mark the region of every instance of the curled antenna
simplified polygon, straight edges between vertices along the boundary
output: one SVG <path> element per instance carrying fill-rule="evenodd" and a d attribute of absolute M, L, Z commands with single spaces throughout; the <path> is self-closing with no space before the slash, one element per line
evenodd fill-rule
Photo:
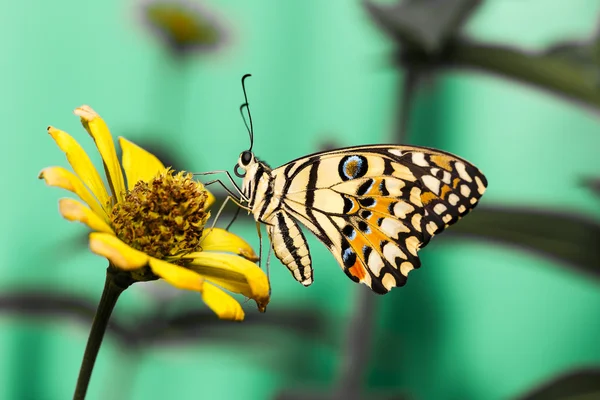
<path fill-rule="evenodd" d="M 253 127 L 252 120 L 247 97 L 245 85 L 245 79 L 251 76 L 251 74 L 245 74 L 241 80 L 245 101 L 240 107 L 240 112 L 242 116 L 245 125 L 248 131 L 250 139 L 250 146 L 249 151 L 251 151 L 253 146 Z M 245 107 L 248 117 L 248 121 L 247 121 L 243 111 Z"/>

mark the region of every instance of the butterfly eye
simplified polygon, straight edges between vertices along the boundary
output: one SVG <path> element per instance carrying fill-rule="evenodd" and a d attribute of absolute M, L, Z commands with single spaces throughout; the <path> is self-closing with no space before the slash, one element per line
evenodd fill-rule
<path fill-rule="evenodd" d="M 247 166 L 251 161 L 253 157 L 252 152 L 248 151 L 241 152 L 240 159 L 242 166 Z"/>

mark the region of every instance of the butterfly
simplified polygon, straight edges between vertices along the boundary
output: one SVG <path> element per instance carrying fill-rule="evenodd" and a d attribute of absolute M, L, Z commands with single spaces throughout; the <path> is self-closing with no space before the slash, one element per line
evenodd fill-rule
<path fill-rule="evenodd" d="M 242 152 L 234 169 L 235 174 L 244 179 L 240 188 L 226 172 L 238 191 L 239 197 L 222 184 L 239 205 L 253 215 L 256 221 L 265 225 L 274 254 L 289 270 L 294 278 L 304 286 L 313 284 L 313 266 L 308 244 L 300 224 L 309 229 L 330 251 L 348 277 L 355 282 L 363 283 L 376 293 L 383 294 L 406 283 L 409 272 L 420 267 L 418 252 L 435 236 L 470 212 L 477 204 L 487 187 L 487 179 L 472 163 L 446 152 L 426 147 L 394 145 L 369 145 L 350 147 L 310 154 L 273 169 L 252 153 L 253 131 L 244 82 L 249 73 L 241 79 L 245 100 L 240 109 L 250 136 L 251 148 Z M 244 116 L 246 108 L 250 123 L 249 127 Z"/>

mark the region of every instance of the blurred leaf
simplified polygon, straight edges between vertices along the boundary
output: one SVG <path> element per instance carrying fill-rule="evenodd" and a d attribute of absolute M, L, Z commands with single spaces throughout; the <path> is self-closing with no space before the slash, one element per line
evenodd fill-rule
<path fill-rule="evenodd" d="M 281 311 L 269 311 L 264 314 L 256 312 L 247 313 L 243 323 L 229 323 L 221 324 L 217 317 L 210 310 L 197 310 L 180 313 L 170 316 L 165 322 L 164 329 L 154 329 L 153 336 L 163 342 L 169 341 L 194 340 L 201 337 L 203 341 L 210 340 L 225 341 L 233 341 L 237 339 L 253 337 L 258 342 L 262 341 L 261 337 L 248 332 L 252 329 L 259 328 L 280 333 L 293 334 L 309 337 L 312 342 L 328 343 L 326 328 L 325 317 L 314 311 L 302 309 L 288 309 Z M 151 327 L 155 327 L 155 322 L 151 319 L 146 319 Z M 267 337 L 265 344 L 272 343 Z"/>
<path fill-rule="evenodd" d="M 371 1 L 367 0 L 363 3 L 367 10 L 383 30 L 387 32 L 402 45 L 411 48 L 418 49 L 427 54 L 439 53 L 450 39 L 456 35 L 463 24 L 481 2 L 481 0 L 405 0 L 392 5 L 379 5 Z"/>
<path fill-rule="evenodd" d="M 536 389 L 530 393 L 518 398 L 520 400 L 564 400 L 568 399 L 575 400 L 587 400 L 600 399 L 600 369 L 590 369 L 588 370 L 574 371 L 558 377 Z"/>
<path fill-rule="evenodd" d="M 311 391 L 303 389 L 304 390 L 286 390 L 276 396 L 275 399 L 280 400 L 408 400 L 413 398 L 400 391 L 395 393 L 390 391 L 382 392 L 366 392 L 361 394 L 357 393 L 351 395 L 343 394 L 343 395 L 327 393 L 324 391 L 316 391 L 318 390 Z"/>
<path fill-rule="evenodd" d="M 549 47 L 544 54 L 560 57 L 589 70 L 589 74 L 597 78 L 600 85 L 600 56 L 600 22 L 598 28 L 589 39 L 579 40 L 573 40 L 555 44 Z"/>
<path fill-rule="evenodd" d="M 588 74 L 593 76 L 598 77 L 600 66 L 600 44 L 593 42 L 591 43 L 586 41 L 582 42 L 578 41 L 567 42 L 556 44 L 548 48 L 544 53 L 545 55 L 557 57 L 588 70 Z"/>
<path fill-rule="evenodd" d="M 583 184 L 593 191 L 593 193 L 597 195 L 598 196 L 600 196 L 600 178 L 588 178 L 583 180 Z"/>
<path fill-rule="evenodd" d="M 583 272 L 589 273 L 600 278 L 600 224 L 588 217 L 558 211 L 512 207 L 483 207 L 479 207 L 449 230 L 452 234 L 492 240 L 521 247 L 570 265 Z"/>
<path fill-rule="evenodd" d="M 309 337 L 312 342 L 328 343 L 327 328 L 325 317 L 311 310 L 297 309 L 289 309 L 279 312 L 273 311 L 265 313 L 251 312 L 247 313 L 245 321 L 241 323 L 219 320 L 216 315 L 199 304 L 197 310 L 176 313 L 156 315 L 152 313 L 135 318 L 112 315 L 106 334 L 113 336 L 129 349 L 147 345 L 165 344 L 175 342 L 203 340 L 224 341 L 231 342 L 253 340 L 258 342 L 262 340 L 260 335 L 249 334 L 249 330 L 259 328 L 283 334 L 293 334 Z M 42 317 L 51 317 L 54 322 L 57 316 L 65 318 L 72 318 L 85 325 L 90 326 L 96 310 L 96 303 L 83 298 L 56 292 L 45 291 L 41 289 L 27 288 L 17 292 L 0 294 L 0 313 Z"/>
<path fill-rule="evenodd" d="M 597 72 L 585 65 L 581 65 L 560 56 L 542 53 L 538 54 L 498 45 L 477 44 L 461 39 L 457 39 L 448 44 L 444 52 L 435 58 L 422 53 L 400 51 L 396 58 L 399 65 L 408 67 L 416 65 L 429 69 L 456 68 L 464 68 L 480 70 L 489 73 L 493 73 L 547 90 L 554 94 L 576 101 L 582 104 L 600 108 L 600 87 Z"/>
<path fill-rule="evenodd" d="M 148 4 L 143 8 L 143 17 L 149 23 L 150 27 L 160 35 L 172 49 L 178 52 L 184 52 L 196 49 L 209 49 L 214 48 L 222 41 L 223 33 L 214 19 L 204 10 L 187 2 L 183 2 L 163 0 L 164 1 L 155 1 Z"/>
<path fill-rule="evenodd" d="M 582 41 L 572 41 L 555 45 L 540 53 L 529 52 L 508 46 L 479 44 L 458 37 L 458 30 L 481 2 L 474 0 L 413 0 L 401 2 L 390 6 L 377 5 L 370 0 L 365 0 L 365 7 L 378 25 L 398 43 L 396 60 L 400 66 L 410 69 L 415 68 L 428 73 L 436 69 L 454 67 L 477 69 L 497 74 L 542 88 L 582 104 L 600 108 L 600 28 L 591 39 Z"/>

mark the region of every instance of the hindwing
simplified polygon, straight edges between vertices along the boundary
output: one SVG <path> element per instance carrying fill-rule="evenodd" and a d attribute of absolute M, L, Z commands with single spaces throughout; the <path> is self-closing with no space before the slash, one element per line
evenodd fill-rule
<path fill-rule="evenodd" d="M 413 146 L 376 145 L 355 147 L 314 154 L 291 162 L 272 171 L 276 181 L 282 182 L 272 195 L 279 197 L 283 208 L 305 225 L 328 247 L 347 275 L 354 281 L 364 283 L 377 293 L 386 293 L 394 287 L 404 285 L 410 271 L 421 266 L 417 253 L 432 237 L 457 221 L 475 207 L 487 186 L 486 178 L 476 167 L 461 158 L 438 150 Z"/>

